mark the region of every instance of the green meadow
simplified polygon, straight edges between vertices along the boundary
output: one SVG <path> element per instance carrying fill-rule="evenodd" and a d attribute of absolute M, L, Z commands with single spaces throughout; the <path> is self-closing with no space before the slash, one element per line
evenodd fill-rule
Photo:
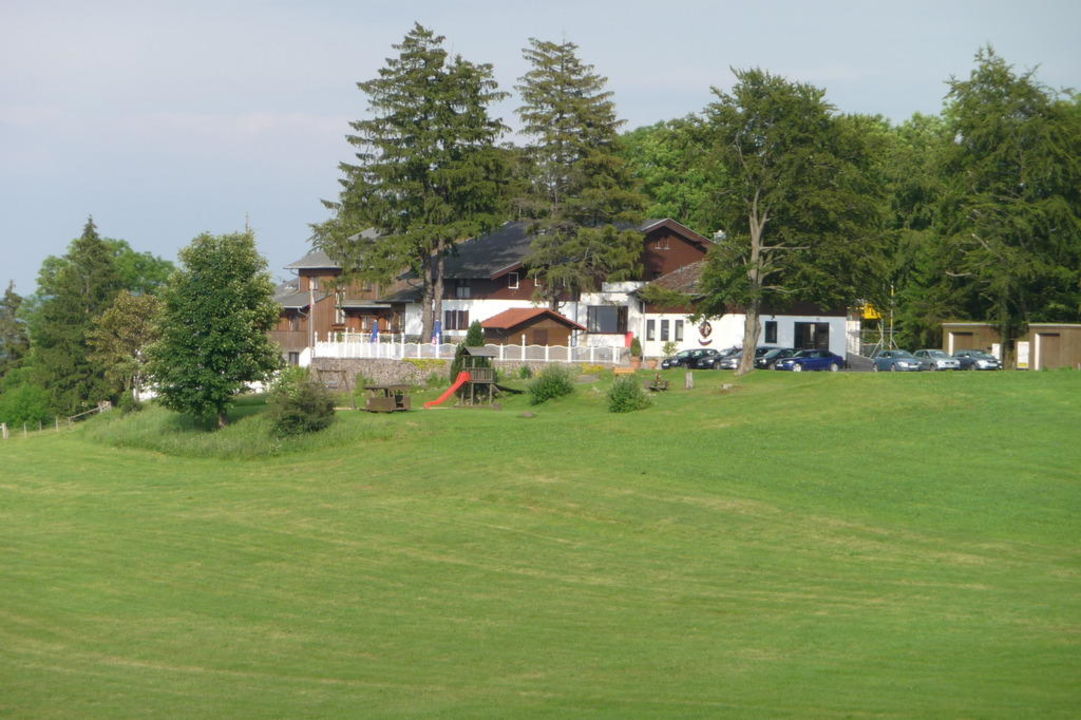
<path fill-rule="evenodd" d="M 295 444 L 269 440 L 257 400 L 243 404 L 230 428 L 210 434 L 159 408 L 0 442 L 0 718 L 185 718 L 1076 718 L 1081 697 L 1081 373 L 755 374 L 736 381 L 729 372 L 695 373 L 696 389 L 683 390 L 683 372 L 672 371 L 672 387 L 644 411 L 616 415 L 605 409 L 607 379 L 579 385 L 573 396 L 530 408 L 525 395 L 507 399 L 499 411 L 449 408 L 389 415 L 343 411 L 332 429 Z M 414 408 L 438 392 L 414 395 Z"/>

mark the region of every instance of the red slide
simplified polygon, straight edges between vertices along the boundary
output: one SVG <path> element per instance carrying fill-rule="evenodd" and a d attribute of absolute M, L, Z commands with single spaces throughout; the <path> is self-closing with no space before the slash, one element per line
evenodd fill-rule
<path fill-rule="evenodd" d="M 461 371 L 452 385 L 438 398 L 424 403 L 424 408 L 427 409 L 441 404 L 457 391 L 462 385 L 470 380 L 472 375 L 467 371 Z"/>

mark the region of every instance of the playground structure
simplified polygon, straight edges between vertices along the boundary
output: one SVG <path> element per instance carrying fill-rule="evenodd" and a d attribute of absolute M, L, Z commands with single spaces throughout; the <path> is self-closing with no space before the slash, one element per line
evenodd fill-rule
<path fill-rule="evenodd" d="M 411 405 L 410 398 L 406 393 L 410 386 L 399 384 L 391 385 L 376 385 L 364 386 L 369 393 L 364 409 L 369 412 L 385 412 L 408 411 Z"/>
<path fill-rule="evenodd" d="M 436 399 L 423 403 L 426 409 L 440 405 L 461 390 L 461 404 L 472 406 L 485 399 L 488 405 L 492 405 L 496 388 L 494 368 L 490 364 L 497 355 L 497 351 L 491 348 L 466 346 L 463 360 L 463 368 L 459 373 L 453 384 Z"/>

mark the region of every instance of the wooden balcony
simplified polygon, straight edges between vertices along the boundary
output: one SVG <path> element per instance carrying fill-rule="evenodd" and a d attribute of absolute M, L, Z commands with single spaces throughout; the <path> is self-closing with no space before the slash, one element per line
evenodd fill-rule
<path fill-rule="evenodd" d="M 283 352 L 295 352 L 300 351 L 308 347 L 308 333 L 305 331 L 286 331 L 274 330 L 269 333 L 271 339 L 276 342 L 281 346 Z"/>

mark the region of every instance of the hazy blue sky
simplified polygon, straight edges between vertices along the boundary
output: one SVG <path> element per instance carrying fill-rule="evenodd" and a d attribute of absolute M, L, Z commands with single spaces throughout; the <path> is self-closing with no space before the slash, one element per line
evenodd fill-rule
<path fill-rule="evenodd" d="M 32 293 L 42 259 L 62 253 L 92 213 L 101 233 L 170 259 L 199 232 L 225 233 L 243 228 L 247 216 L 275 277 L 288 275 L 281 267 L 308 251 L 309 224 L 327 217 L 319 199 L 337 196 L 338 162 L 348 159 L 347 123 L 366 114 L 366 102 L 354 83 L 372 78 L 415 20 L 448 37 L 448 48 L 472 61 L 492 63 L 501 86 L 508 91 L 526 69 L 520 53 L 530 37 L 576 42 L 582 57 L 606 77 L 627 129 L 696 112 L 710 101 L 709 86 L 730 87 L 730 67 L 759 67 L 825 88 L 829 100 L 843 112 L 879 113 L 899 122 L 915 112 L 938 113 L 948 77 L 968 75 L 976 49 L 988 43 L 1019 70 L 1039 66 L 1038 79 L 1053 87 L 1081 87 L 1081 2 L 1074 0 L 891 2 L 816 0 L 619 2 L 579 0 L 483 1 L 191 0 L 160 2 L 153 0 L 0 0 L 0 284 L 13 279 L 20 294 Z M 514 96 L 496 110 L 513 127 Z"/>

